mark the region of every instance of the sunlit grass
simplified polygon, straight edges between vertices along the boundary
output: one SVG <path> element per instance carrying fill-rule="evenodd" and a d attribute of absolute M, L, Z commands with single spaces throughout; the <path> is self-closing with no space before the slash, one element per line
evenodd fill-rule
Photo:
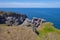
<path fill-rule="evenodd" d="M 53 23 L 47 22 L 43 24 L 41 30 L 38 30 L 39 33 L 38 37 L 39 37 L 39 40 L 43 40 L 44 39 L 43 36 L 46 36 L 48 38 L 49 33 L 55 33 L 59 35 L 57 37 L 60 38 L 59 34 L 60 35 L 60 30 L 56 29 L 53 25 Z M 60 40 L 60 39 L 57 39 Z M 49 39 L 48 40 L 49 40 Z"/>

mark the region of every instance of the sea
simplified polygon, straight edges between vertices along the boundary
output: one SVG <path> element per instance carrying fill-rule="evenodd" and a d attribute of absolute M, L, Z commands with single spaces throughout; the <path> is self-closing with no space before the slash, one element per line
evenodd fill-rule
<path fill-rule="evenodd" d="M 33 17 L 42 18 L 46 20 L 48 22 L 52 22 L 54 24 L 55 28 L 56 28 L 60 29 L 60 8 L 0 8 L 0 12 L 1 11 L 14 12 L 18 13 L 25 14 L 27 15 L 29 19 L 32 19 Z"/>

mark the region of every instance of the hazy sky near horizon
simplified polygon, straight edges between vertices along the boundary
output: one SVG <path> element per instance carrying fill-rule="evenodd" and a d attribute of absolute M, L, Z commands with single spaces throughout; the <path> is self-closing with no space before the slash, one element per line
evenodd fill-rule
<path fill-rule="evenodd" d="M 8 7 L 11 8 L 9 7 L 14 8 L 60 8 L 60 0 L 0 0 L 0 8 L 6 8 Z"/>

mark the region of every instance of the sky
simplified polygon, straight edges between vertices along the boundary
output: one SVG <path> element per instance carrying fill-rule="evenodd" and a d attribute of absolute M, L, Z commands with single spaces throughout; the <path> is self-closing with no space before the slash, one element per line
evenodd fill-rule
<path fill-rule="evenodd" d="M 11 8 L 60 8 L 60 0 L 0 0 L 0 8 L 8 8 L 6 7 Z"/>

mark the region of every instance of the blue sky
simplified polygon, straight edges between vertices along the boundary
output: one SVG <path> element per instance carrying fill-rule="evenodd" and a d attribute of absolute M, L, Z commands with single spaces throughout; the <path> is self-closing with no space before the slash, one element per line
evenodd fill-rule
<path fill-rule="evenodd" d="M 0 0 L 0 2 L 59 2 L 60 0 Z"/>
<path fill-rule="evenodd" d="M 17 8 L 60 8 L 60 0 L 0 0 L 0 7 L 4 7 L 2 8 L 6 7 Z"/>

